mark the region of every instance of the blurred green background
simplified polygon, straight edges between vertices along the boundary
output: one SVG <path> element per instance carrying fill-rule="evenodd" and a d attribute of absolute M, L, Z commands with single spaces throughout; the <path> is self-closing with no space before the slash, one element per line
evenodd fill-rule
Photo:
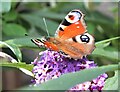
<path fill-rule="evenodd" d="M 66 15 L 68 12 L 74 9 L 80 9 L 85 15 L 85 20 L 87 27 L 88 33 L 92 34 L 95 38 L 95 42 L 97 42 L 119 36 L 118 33 L 118 24 L 118 2 L 15 2 L 9 3 L 11 2 L 4 2 L 6 3 L 2 3 L 2 14 L 0 17 L 0 22 L 2 26 L 2 40 L 14 48 L 16 52 L 13 52 L 8 48 L 1 46 L 0 47 L 2 47 L 2 51 L 8 54 L 17 60 L 23 62 L 29 63 L 33 61 L 37 56 L 40 51 L 44 49 L 39 48 L 32 43 L 30 39 L 45 36 L 47 36 L 47 34 L 44 22 L 43 21 L 43 17 L 44 19 L 45 17 L 48 28 L 50 35 L 53 36 L 57 28 L 62 20 Z M 99 66 L 104 65 L 117 63 L 119 59 L 118 56 L 118 40 L 115 40 L 107 42 L 103 45 L 95 46 L 97 47 L 94 53 L 90 55 L 87 57 L 91 60 L 94 60 Z M 31 77 L 28 76 L 19 71 L 9 68 L 7 68 L 7 70 L 10 72 L 6 72 L 6 68 L 3 68 L 4 71 L 3 76 L 4 77 L 3 84 L 3 89 L 11 89 L 19 87 L 30 83 L 30 81 Z M 13 85 L 10 85 L 10 81 L 7 80 L 12 80 Z M 11 45 L 15 44 L 15 48 Z M 17 80 L 19 83 L 14 82 Z M 26 37 L 25 34 L 29 34 Z M 14 76 L 18 76 L 17 78 Z"/>

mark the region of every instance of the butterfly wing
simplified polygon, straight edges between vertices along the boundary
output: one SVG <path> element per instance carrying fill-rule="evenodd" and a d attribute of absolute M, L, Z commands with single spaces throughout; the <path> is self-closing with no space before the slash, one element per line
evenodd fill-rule
<path fill-rule="evenodd" d="M 86 32 L 86 27 L 83 19 L 84 15 L 81 11 L 76 9 L 77 10 L 73 10 L 70 12 L 68 14 L 65 18 L 61 23 L 58 28 L 55 34 L 55 37 L 58 37 L 62 39 L 68 39 L 76 36 L 77 35 L 82 34 Z"/>
<path fill-rule="evenodd" d="M 61 44 L 57 44 L 57 45 L 60 49 L 71 57 L 74 58 L 82 58 L 84 56 L 91 54 L 95 47 L 94 44 L 94 40 L 93 36 L 89 35 L 91 34 L 85 33 L 84 34 L 75 36 L 75 37 L 70 38 L 66 40 L 61 39 L 57 38 L 57 41 L 58 39 L 60 43 L 61 41 Z"/>
<path fill-rule="evenodd" d="M 31 39 L 31 41 L 37 45 L 39 47 L 44 47 L 49 48 L 53 50 L 58 51 L 59 50 L 57 46 L 52 42 L 55 41 L 55 38 L 51 37 L 50 38 L 46 37 L 42 37 L 41 39 Z"/>

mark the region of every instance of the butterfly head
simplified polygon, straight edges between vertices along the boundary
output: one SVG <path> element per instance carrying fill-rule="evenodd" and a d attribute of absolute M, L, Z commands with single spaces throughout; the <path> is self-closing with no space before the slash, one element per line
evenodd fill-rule
<path fill-rule="evenodd" d="M 74 23 L 82 19 L 84 15 L 83 14 L 81 11 L 76 9 L 77 10 L 73 10 L 70 12 L 68 14 L 65 18 L 68 22 L 73 23 Z"/>

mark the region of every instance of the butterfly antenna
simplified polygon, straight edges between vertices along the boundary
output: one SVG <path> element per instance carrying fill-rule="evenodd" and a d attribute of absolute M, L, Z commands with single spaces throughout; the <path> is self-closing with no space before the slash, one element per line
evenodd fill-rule
<path fill-rule="evenodd" d="M 49 36 L 51 35 L 49 34 L 47 24 L 45 18 L 43 18 L 43 19 L 45 26 L 47 33 L 48 37 Z"/>

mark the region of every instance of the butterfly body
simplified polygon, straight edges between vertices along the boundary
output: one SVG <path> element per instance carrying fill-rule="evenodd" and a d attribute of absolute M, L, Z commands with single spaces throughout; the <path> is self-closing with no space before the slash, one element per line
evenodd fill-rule
<path fill-rule="evenodd" d="M 77 10 L 73 10 L 70 12 L 68 14 L 62 22 L 58 28 L 55 34 L 55 37 L 44 37 L 41 39 L 32 39 L 32 40 L 35 44 L 39 46 L 43 46 L 43 45 L 47 48 L 57 51 L 61 51 L 68 55 L 72 58 L 82 58 L 84 56 L 91 54 L 95 47 L 94 44 L 94 38 L 88 33 L 87 32 L 85 24 L 83 18 L 84 16 L 81 11 L 76 9 Z"/>

